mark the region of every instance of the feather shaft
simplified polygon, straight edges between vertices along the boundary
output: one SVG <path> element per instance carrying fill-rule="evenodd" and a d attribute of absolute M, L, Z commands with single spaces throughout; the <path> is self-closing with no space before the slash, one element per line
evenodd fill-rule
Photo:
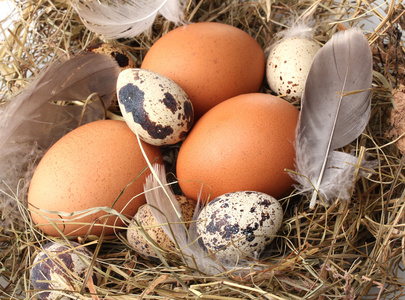
<path fill-rule="evenodd" d="M 347 199 L 347 191 L 355 180 L 347 174 L 354 173 L 352 163 L 356 158 L 350 154 L 342 155 L 335 150 L 350 143 L 360 135 L 368 123 L 371 108 L 370 99 L 370 91 L 372 80 L 372 60 L 370 48 L 363 34 L 358 29 L 352 29 L 335 34 L 316 55 L 310 69 L 301 102 L 301 110 L 296 135 L 296 171 L 304 176 L 293 175 L 300 185 L 298 189 L 304 192 L 312 192 L 310 208 L 314 207 L 318 195 L 330 203 L 331 199 L 340 196 Z M 344 181 L 339 180 L 339 176 L 345 179 Z"/>
<path fill-rule="evenodd" d="M 310 203 L 310 207 L 314 207 L 318 194 L 317 190 L 318 191 L 321 185 L 324 175 L 329 156 L 328 155 L 331 150 L 331 149 L 333 138 L 337 123 L 337 118 L 334 118 L 330 136 L 328 142 L 325 153 L 324 154 L 324 158 L 318 180 L 316 183 L 314 193 L 313 191 Z M 347 66 L 346 73 L 341 93 L 345 90 L 346 83 L 347 79 L 347 75 L 349 71 L 349 69 Z M 339 103 L 338 101 L 337 111 L 341 111 L 340 110 L 342 103 L 343 96 L 340 96 Z"/>

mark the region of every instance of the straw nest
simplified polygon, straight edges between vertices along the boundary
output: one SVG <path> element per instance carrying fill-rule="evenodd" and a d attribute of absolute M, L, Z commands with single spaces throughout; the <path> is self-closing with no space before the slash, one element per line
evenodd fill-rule
<path fill-rule="evenodd" d="M 91 237 L 79 240 L 97 254 L 96 261 L 102 266 L 94 271 L 103 277 L 92 296 L 84 288 L 78 287 L 77 299 L 198 299 L 392 299 L 403 293 L 404 284 L 398 273 L 401 263 L 405 262 L 404 248 L 405 244 L 404 144 L 400 142 L 404 134 L 405 83 L 403 42 L 401 38 L 401 31 L 405 25 L 404 8 L 400 1 L 336 1 L 330 0 L 308 1 L 244 1 L 186 0 L 185 22 L 213 21 L 227 23 L 247 31 L 265 48 L 279 38 L 275 34 L 287 26 L 286 20 L 314 7 L 317 26 L 316 39 L 323 44 L 332 34 L 343 27 L 364 26 L 370 17 L 374 20 L 371 26 L 364 29 L 373 52 L 374 72 L 371 119 L 363 134 L 347 148 L 376 161 L 378 165 L 372 174 L 356 181 L 350 202 L 336 201 L 330 208 L 319 204 L 314 211 L 308 209 L 309 200 L 293 193 L 288 197 L 280 200 L 285 212 L 282 228 L 272 244 L 268 258 L 263 261 L 252 261 L 252 271 L 242 275 L 222 273 L 216 276 L 207 276 L 189 269 L 175 259 L 150 261 L 140 256 L 129 247 L 123 232 L 110 239 Z M 152 29 L 132 39 L 106 40 L 87 30 L 74 10 L 63 0 L 15 1 L 17 21 L 8 28 L 0 27 L 5 38 L 0 43 L 1 101 L 7 101 L 20 90 L 49 62 L 62 53 L 76 53 L 101 42 L 111 43 L 128 52 L 138 67 L 150 46 L 160 37 L 176 26 L 161 17 L 157 18 Z M 6 192 L 16 200 L 14 209 L 3 207 L 0 216 L 2 220 L 0 231 L 0 299 L 30 299 L 35 296 L 29 274 L 35 252 L 44 242 L 51 239 L 34 228 L 24 205 L 25 193 L 18 189 Z M 257 272 L 253 270 L 254 265 L 262 267 L 263 271 Z M 175 156 L 177 149 L 173 149 L 167 155 Z M 264 84 L 263 91 L 270 92 Z M 111 108 L 110 113 L 117 113 Z"/>

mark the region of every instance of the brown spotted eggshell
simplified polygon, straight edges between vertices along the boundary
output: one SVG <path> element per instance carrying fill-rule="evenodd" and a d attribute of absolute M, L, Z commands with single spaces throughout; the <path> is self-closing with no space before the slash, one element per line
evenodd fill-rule
<path fill-rule="evenodd" d="M 199 243 L 201 247 L 209 253 L 213 253 L 218 261 L 224 264 L 235 264 L 244 257 L 257 258 L 265 248 L 274 238 L 282 223 L 283 215 L 283 210 L 278 200 L 266 194 L 253 191 L 240 191 L 222 195 L 207 204 L 200 213 L 197 219 L 197 232 L 199 236 Z"/>
<path fill-rule="evenodd" d="M 172 80 L 155 72 L 143 69 L 126 69 L 120 73 L 117 82 L 117 92 L 120 109 L 123 116 L 126 122 L 133 132 L 137 132 L 142 140 L 152 145 L 158 146 L 174 144 L 184 139 L 186 135 L 193 123 L 194 116 L 192 104 L 188 96 L 181 87 Z"/>
<path fill-rule="evenodd" d="M 125 49 L 113 44 L 106 43 L 103 43 L 99 44 L 93 45 L 87 48 L 86 49 L 87 52 L 90 52 L 106 54 L 111 56 L 116 60 L 118 64 L 121 69 L 131 68 L 135 68 L 136 67 L 136 63 L 132 58 L 129 52 L 125 50 Z"/>
<path fill-rule="evenodd" d="M 154 242 L 162 249 L 168 251 L 172 251 L 175 249 L 175 245 L 160 226 L 150 210 L 149 206 L 145 205 L 140 208 L 134 218 Z M 127 238 L 130 245 L 139 253 L 147 257 L 152 257 L 156 258 L 158 257 L 150 243 L 145 238 L 142 232 L 138 228 L 135 222 L 131 222 L 127 231 Z M 176 196 L 182 212 L 184 222 L 191 222 L 196 205 L 195 200 L 188 199 L 184 196 Z M 186 223 L 187 228 L 190 223 Z"/>
<path fill-rule="evenodd" d="M 85 284 L 84 280 L 92 261 L 93 253 L 89 250 L 78 243 L 70 241 L 70 245 L 60 242 L 47 242 L 42 248 L 35 257 L 30 275 L 31 281 L 34 289 L 38 291 L 36 295 L 40 300 L 52 300 L 56 299 L 63 300 L 71 299 L 75 297 L 73 293 L 68 296 L 69 292 L 66 288 L 66 284 L 75 287 L 80 287 Z M 96 286 L 98 279 L 94 272 L 91 278 Z"/>
<path fill-rule="evenodd" d="M 321 47 L 314 41 L 306 38 L 296 37 L 293 37 L 284 39 L 278 44 L 273 47 L 267 59 L 266 72 L 266 77 L 269 85 L 273 92 L 277 93 L 279 95 L 283 95 L 285 99 L 293 101 L 294 100 L 299 100 L 302 96 L 307 76 L 313 60 L 316 54 Z"/>

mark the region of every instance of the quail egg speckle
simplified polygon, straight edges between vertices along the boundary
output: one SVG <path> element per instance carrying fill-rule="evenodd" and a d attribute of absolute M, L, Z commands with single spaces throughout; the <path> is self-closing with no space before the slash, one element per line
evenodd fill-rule
<path fill-rule="evenodd" d="M 121 69 L 131 68 L 135 68 L 136 67 L 136 63 L 132 58 L 129 52 L 127 51 L 123 48 L 116 45 L 111 44 L 107 43 L 103 43 L 99 44 L 93 45 L 87 48 L 86 51 L 89 52 L 100 53 L 110 55 L 116 60 L 118 64 Z"/>
<path fill-rule="evenodd" d="M 34 289 L 36 290 L 38 299 L 49 300 L 57 299 L 61 300 L 70 299 L 74 297 L 75 292 L 80 292 L 74 287 L 82 287 L 85 276 L 89 269 L 93 254 L 90 250 L 75 242 L 70 242 L 70 245 L 60 242 L 49 242 L 43 246 L 41 250 L 35 257 L 31 271 L 31 279 Z M 94 273 L 91 277 L 94 284 L 97 284 L 97 277 Z"/>
<path fill-rule="evenodd" d="M 220 196 L 208 203 L 200 213 L 197 220 L 197 232 L 199 236 L 199 243 L 202 248 L 208 252 L 213 253 L 218 261 L 224 264 L 235 264 L 244 257 L 257 258 L 264 249 L 274 238 L 282 223 L 283 213 L 281 205 L 275 198 L 263 193 L 252 191 L 238 191 L 240 192 L 228 193 Z"/>
<path fill-rule="evenodd" d="M 308 38 L 296 37 L 292 37 L 290 38 L 281 40 L 271 51 L 267 59 L 266 76 L 268 83 L 272 91 L 279 95 L 283 95 L 285 99 L 294 101 L 300 99 L 302 95 L 309 70 L 315 55 L 321 47 L 314 41 Z"/>
<path fill-rule="evenodd" d="M 188 96 L 181 87 L 172 80 L 155 72 L 144 69 L 126 69 L 120 73 L 117 82 L 117 93 L 119 105 L 123 116 L 126 122 L 133 132 L 137 132 L 142 140 L 152 145 L 158 146 L 174 144 L 184 139 L 193 124 L 194 116 L 193 106 Z"/>
<path fill-rule="evenodd" d="M 175 245 L 160 226 L 150 210 L 149 206 L 145 205 L 140 208 L 134 218 L 134 219 L 138 221 L 150 238 L 162 249 L 168 251 L 172 251 L 175 249 Z M 140 231 L 133 221 L 128 227 L 127 234 L 128 243 L 139 253 L 147 257 L 157 258 L 158 257 L 153 248 Z M 176 196 L 180 206 L 184 222 L 186 222 L 186 227 L 188 227 L 189 223 L 192 219 L 195 207 L 196 207 L 196 202 L 183 196 Z"/>

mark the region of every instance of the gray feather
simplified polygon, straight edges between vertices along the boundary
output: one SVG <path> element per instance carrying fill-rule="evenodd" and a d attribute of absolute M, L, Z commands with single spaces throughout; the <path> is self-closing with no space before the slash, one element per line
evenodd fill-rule
<path fill-rule="evenodd" d="M 109 106 L 115 94 L 116 80 L 120 70 L 114 59 L 107 55 L 91 53 L 79 55 L 68 60 L 60 59 L 41 72 L 39 76 L 33 80 L 30 86 L 14 97 L 8 104 L 0 118 L 0 152 L 7 142 L 35 141 L 46 148 L 50 145 L 43 142 L 52 138 L 54 141 L 78 125 L 82 107 L 78 106 L 60 106 L 50 103 L 50 101 L 64 101 L 85 100 L 91 94 L 97 92 L 103 99 L 105 106 Z M 86 109 L 85 121 L 92 121 L 101 117 L 104 112 L 100 102 L 96 101 Z M 52 131 L 52 137 L 48 135 Z"/>
<path fill-rule="evenodd" d="M 350 164 L 358 160 L 354 157 L 333 151 L 350 143 L 362 133 L 368 123 L 370 114 L 370 90 L 372 82 L 372 55 L 367 41 L 363 34 L 358 29 L 352 29 L 335 34 L 324 46 L 315 57 L 308 75 L 302 99 L 300 116 L 297 128 L 296 141 L 296 168 L 298 173 L 304 176 L 295 177 L 301 185 L 300 190 L 309 191 L 315 189 L 310 206 L 314 207 L 317 191 L 327 202 L 334 197 L 338 197 L 340 192 L 349 189 L 353 183 L 353 179 L 349 174 L 353 174 L 353 168 Z M 349 178 L 342 182 L 339 178 Z"/>

